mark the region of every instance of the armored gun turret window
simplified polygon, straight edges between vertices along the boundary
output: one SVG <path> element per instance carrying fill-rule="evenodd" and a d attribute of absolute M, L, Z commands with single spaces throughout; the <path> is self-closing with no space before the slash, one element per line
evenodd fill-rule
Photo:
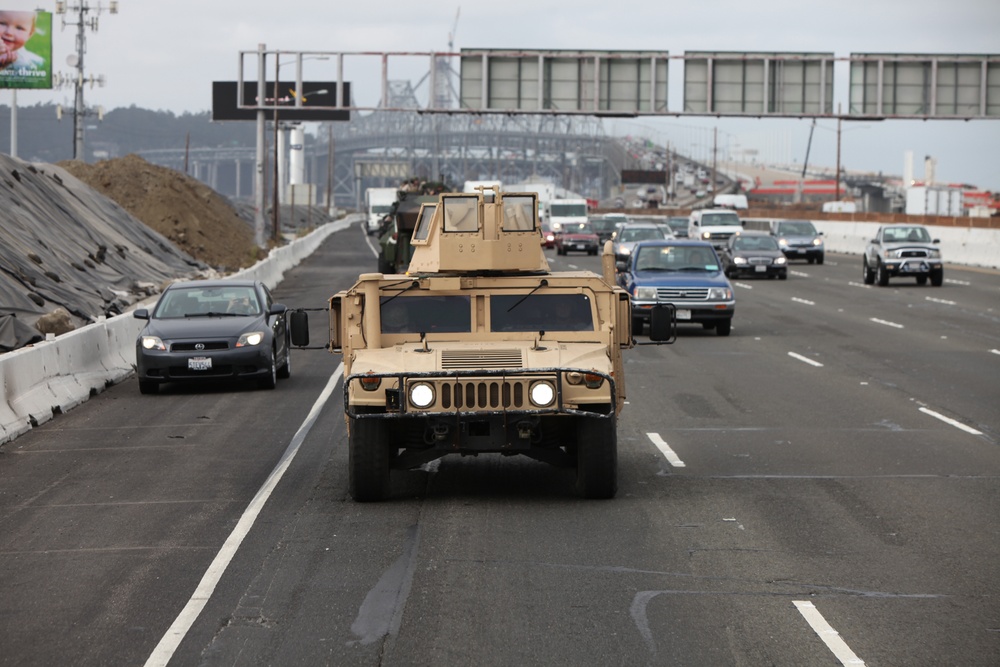
<path fill-rule="evenodd" d="M 444 232 L 474 232 L 479 230 L 478 209 L 478 203 L 479 199 L 476 195 L 466 197 L 446 197 L 442 204 L 444 212 Z"/>
<path fill-rule="evenodd" d="M 419 220 L 415 231 L 413 239 L 417 241 L 427 240 L 431 221 L 436 210 L 436 205 L 425 204 L 421 207 Z"/>
<path fill-rule="evenodd" d="M 503 225 L 504 231 L 531 231 L 535 229 L 534 215 L 535 205 L 533 197 L 523 196 L 506 196 L 503 201 L 503 210 L 504 214 Z"/>

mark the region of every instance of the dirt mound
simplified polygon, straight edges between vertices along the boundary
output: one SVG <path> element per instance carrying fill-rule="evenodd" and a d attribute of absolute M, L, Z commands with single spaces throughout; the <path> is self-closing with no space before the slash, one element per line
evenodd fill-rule
<path fill-rule="evenodd" d="M 227 199 L 196 179 L 174 170 L 152 164 L 137 155 L 128 155 L 124 157 L 88 164 L 78 161 L 66 161 L 57 164 L 97 191 L 115 202 L 137 219 L 161 234 L 186 253 L 222 272 L 229 272 L 250 266 L 257 261 L 253 229 L 248 221 L 240 217 L 236 209 Z"/>

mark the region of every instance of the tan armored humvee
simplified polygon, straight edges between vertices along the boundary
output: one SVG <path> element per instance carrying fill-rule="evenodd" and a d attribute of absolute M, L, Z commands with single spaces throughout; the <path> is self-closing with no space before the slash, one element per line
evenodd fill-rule
<path fill-rule="evenodd" d="M 579 493 L 587 498 L 611 498 L 617 491 L 616 418 L 626 398 L 621 349 L 633 346 L 629 295 L 615 283 L 610 243 L 602 259 L 603 276 L 589 271 L 551 272 L 541 246 L 536 193 L 501 193 L 488 186 L 475 193 L 445 193 L 436 204 L 423 204 L 411 241 L 414 251 L 406 275 L 362 274 L 355 285 L 330 299 L 330 350 L 343 353 L 345 402 L 349 434 L 350 494 L 358 501 L 380 500 L 389 495 L 390 469 L 412 469 L 450 453 L 473 455 L 483 453 L 522 454 L 557 466 L 575 468 Z"/>

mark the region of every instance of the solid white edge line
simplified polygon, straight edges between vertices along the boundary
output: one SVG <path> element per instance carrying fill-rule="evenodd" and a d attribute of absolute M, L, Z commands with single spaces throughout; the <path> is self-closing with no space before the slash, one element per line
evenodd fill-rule
<path fill-rule="evenodd" d="M 982 435 L 982 432 L 941 414 L 923 407 L 919 407 L 920 411 L 942 421 L 962 430 L 974 435 Z"/>
<path fill-rule="evenodd" d="M 892 327 L 894 328 L 903 329 L 904 327 L 903 325 L 888 321 L 872 317 L 870 320 L 876 323 Z"/>
<path fill-rule="evenodd" d="M 995 354 L 1000 355 L 1000 349 L 991 349 L 990 352 L 991 353 Z"/>
<path fill-rule="evenodd" d="M 658 433 L 646 433 L 646 435 L 650 440 L 660 451 L 672 466 L 677 467 L 686 467 L 685 464 L 662 438 Z"/>
<path fill-rule="evenodd" d="M 788 355 L 796 359 L 817 367 L 822 367 L 825 365 L 821 363 L 799 354 L 789 351 Z"/>
<path fill-rule="evenodd" d="M 838 660 L 844 665 L 861 666 L 865 665 L 864 661 L 859 658 L 826 620 L 810 601 L 794 601 L 793 603 L 800 613 L 811 627 L 827 646 Z"/>
<path fill-rule="evenodd" d="M 243 540 L 249 532 L 263 507 L 293 459 L 343 374 L 343 364 L 340 364 L 313 405 L 308 415 L 295 434 L 278 463 L 250 502 L 237 524 L 208 568 L 191 598 L 162 638 L 145 663 L 146 667 L 166 667 L 177 648 L 207 603 Z"/>

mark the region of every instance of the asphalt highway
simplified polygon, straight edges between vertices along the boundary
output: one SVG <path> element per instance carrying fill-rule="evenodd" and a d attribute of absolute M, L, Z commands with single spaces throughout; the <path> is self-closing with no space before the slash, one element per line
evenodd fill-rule
<path fill-rule="evenodd" d="M 0 461 L 0 665 L 108 664 L 237 665 L 1000 665 L 1000 274 L 948 266 L 940 289 L 895 279 L 887 289 L 862 285 L 860 255 L 828 255 L 825 265 L 793 263 L 788 280 L 736 279 L 737 311 L 730 337 L 686 324 L 672 346 L 638 346 L 625 352 L 627 404 L 618 422 L 619 494 L 613 501 L 582 501 L 574 493 L 573 473 L 519 457 L 444 458 L 420 471 L 393 474 L 393 498 L 385 503 L 355 504 L 347 494 L 347 445 L 337 356 L 320 349 L 294 351 L 291 376 L 271 392 L 244 385 L 169 389 L 144 397 L 131 379 L 2 447 Z M 376 267 L 367 238 L 357 226 L 333 236 L 273 291 L 289 307 L 324 308 L 327 297 Z M 554 269 L 599 269 L 599 257 L 548 255 Z M 324 313 L 312 312 L 311 336 L 316 347 L 326 342 Z"/>

